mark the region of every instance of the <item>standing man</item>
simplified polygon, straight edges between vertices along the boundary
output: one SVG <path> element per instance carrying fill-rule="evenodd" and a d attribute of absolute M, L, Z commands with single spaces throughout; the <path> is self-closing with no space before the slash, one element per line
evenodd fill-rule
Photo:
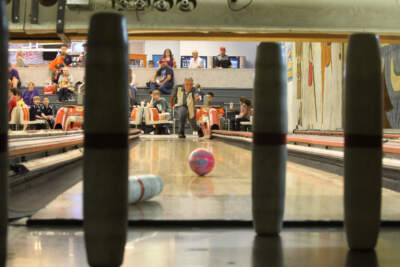
<path fill-rule="evenodd" d="M 198 56 L 198 52 L 194 50 L 192 53 L 192 56 L 194 56 L 190 59 L 189 68 L 204 68 L 204 61 Z"/>
<path fill-rule="evenodd" d="M 68 46 L 64 44 L 62 44 L 60 50 L 60 54 L 49 64 L 49 68 L 51 72 L 51 75 L 55 70 L 56 72 L 56 67 L 57 65 L 70 66 L 72 65 L 72 56 L 67 53 Z"/>
<path fill-rule="evenodd" d="M 193 86 L 193 78 L 185 78 L 183 87 L 181 86 L 177 86 L 174 91 L 171 97 L 170 102 L 170 108 L 175 107 L 178 115 L 179 133 L 179 138 L 185 138 L 185 126 L 186 120 L 189 120 L 190 125 L 193 130 L 198 132 L 198 137 L 203 137 L 203 133 L 201 129 L 196 125 L 196 119 L 195 102 L 199 100 L 199 96 L 196 90 Z"/>
<path fill-rule="evenodd" d="M 66 44 L 62 44 L 64 45 L 61 45 L 61 49 L 60 54 L 63 58 L 64 66 L 71 66 L 72 64 L 72 56 L 70 55 L 68 55 L 67 48 L 68 50 L 68 46 Z"/>
<path fill-rule="evenodd" d="M 156 89 L 165 94 L 170 94 L 174 84 L 174 73 L 171 67 L 169 67 L 166 59 L 164 58 L 163 58 L 159 61 L 161 66 L 160 67 L 154 74 L 150 83 L 150 88 L 152 92 Z M 160 80 L 157 79 L 157 77 L 160 77 Z"/>
<path fill-rule="evenodd" d="M 229 58 L 226 54 L 226 50 L 225 47 L 220 47 L 220 54 L 216 57 L 215 68 L 230 68 L 232 67 L 232 63 L 230 62 Z"/>

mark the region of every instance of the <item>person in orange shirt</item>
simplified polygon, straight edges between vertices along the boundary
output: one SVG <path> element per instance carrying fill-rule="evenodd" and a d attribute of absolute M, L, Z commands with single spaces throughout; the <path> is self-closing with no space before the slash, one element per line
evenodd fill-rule
<path fill-rule="evenodd" d="M 58 65 L 64 65 L 64 63 L 63 56 L 59 55 L 61 56 L 57 56 L 49 65 L 49 69 L 53 72 L 55 72 L 57 68 L 55 67 Z"/>
<path fill-rule="evenodd" d="M 52 72 L 56 71 L 56 66 L 60 64 L 64 66 L 71 66 L 72 62 L 72 58 L 67 52 L 68 46 L 64 44 L 62 46 L 61 44 L 60 52 L 59 56 L 58 56 L 49 64 L 49 68 Z"/>

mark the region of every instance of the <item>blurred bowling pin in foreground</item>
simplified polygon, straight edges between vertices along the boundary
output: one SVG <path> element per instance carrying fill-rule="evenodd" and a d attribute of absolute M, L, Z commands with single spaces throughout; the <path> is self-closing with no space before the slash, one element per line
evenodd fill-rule
<path fill-rule="evenodd" d="M 8 85 L 8 25 L 7 21 L 5 1 L 1 1 L 0 4 L 0 39 L 0 94 L 0 266 L 5 266 L 7 254 L 7 238 L 8 208 L 8 131 L 8 112 L 7 107 L 8 97 L 8 93 L 6 89 Z"/>
<path fill-rule="evenodd" d="M 159 177 L 152 175 L 138 175 L 134 176 L 129 176 L 129 187 L 128 200 L 130 204 L 131 204 L 148 200 L 158 195 L 162 192 L 163 188 L 163 181 Z"/>
<path fill-rule="evenodd" d="M 350 37 L 347 55 L 345 85 L 345 123 L 344 127 L 345 141 L 345 178 L 344 191 L 345 225 L 349 247 L 353 249 L 373 249 L 376 244 L 380 226 L 382 159 L 382 122 L 383 102 L 380 45 L 377 36 L 373 34 L 355 34 Z"/>
<path fill-rule="evenodd" d="M 96 13 L 91 19 L 88 40 L 88 54 L 86 68 L 85 125 L 84 160 L 84 222 L 85 242 L 88 261 L 91 266 L 120 266 L 123 261 L 127 227 L 128 185 L 128 116 L 128 72 L 128 42 L 125 19 L 122 15 L 113 13 Z M 110 106 L 110 99 L 115 103 Z M 107 106 L 107 111 L 103 108 Z"/>
<path fill-rule="evenodd" d="M 252 168 L 252 200 L 253 222 L 256 233 L 260 235 L 278 235 L 282 228 L 284 211 L 286 162 L 287 155 L 286 146 L 287 122 L 287 84 L 286 63 L 284 53 L 284 47 L 278 43 L 261 43 L 257 50 L 254 100 L 255 104 L 255 111 L 253 125 L 253 145 Z"/>

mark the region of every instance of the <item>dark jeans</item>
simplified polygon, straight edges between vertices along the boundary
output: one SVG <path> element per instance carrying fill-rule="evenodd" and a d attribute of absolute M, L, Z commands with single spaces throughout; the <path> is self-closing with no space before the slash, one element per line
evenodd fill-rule
<path fill-rule="evenodd" d="M 170 94 L 173 87 L 173 82 L 168 82 L 159 87 L 156 83 L 150 83 L 150 87 L 151 91 L 153 91 L 157 89 L 161 92 L 165 94 Z"/>
<path fill-rule="evenodd" d="M 234 131 L 239 131 L 241 130 L 241 126 L 240 122 L 245 121 L 249 121 L 248 119 L 242 118 L 236 118 L 231 120 L 231 129 Z"/>
<path fill-rule="evenodd" d="M 66 88 L 61 88 L 58 92 L 57 94 L 60 102 L 65 101 L 67 101 L 73 94 L 73 92 Z"/>
<path fill-rule="evenodd" d="M 196 123 L 196 116 L 192 119 L 189 118 L 188 106 L 181 106 L 176 108 L 177 115 L 179 122 L 178 121 L 179 129 L 179 133 L 184 135 L 185 129 L 186 120 L 189 120 L 189 122 L 193 131 L 198 131 L 199 129 Z"/>
<path fill-rule="evenodd" d="M 52 128 L 53 130 L 55 119 L 48 119 L 46 120 L 51 130 Z"/>
<path fill-rule="evenodd" d="M 159 124 L 161 125 L 156 125 L 155 132 L 155 134 L 160 135 L 169 134 L 168 125 L 169 124 Z"/>

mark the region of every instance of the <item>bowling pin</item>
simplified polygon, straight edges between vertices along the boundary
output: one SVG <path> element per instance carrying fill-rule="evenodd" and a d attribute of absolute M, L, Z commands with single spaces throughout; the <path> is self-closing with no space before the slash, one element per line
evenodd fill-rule
<path fill-rule="evenodd" d="M 0 13 L 1 17 L 0 30 L 0 89 L 1 87 L 0 94 L 0 266 L 5 266 L 7 251 L 7 239 L 8 205 L 7 207 L 8 199 L 8 109 L 7 111 L 8 103 L 8 91 L 5 89 L 8 88 L 8 25 L 7 21 L 5 1 L 0 1 Z"/>
<path fill-rule="evenodd" d="M 119 266 L 123 263 L 124 248 L 126 240 L 127 222 L 128 178 L 128 119 L 126 115 L 128 111 L 128 54 L 128 43 L 125 18 L 121 14 L 109 13 L 97 13 L 91 17 L 88 39 L 88 55 L 86 69 L 85 125 L 84 160 L 84 223 L 85 241 L 88 261 L 91 266 Z"/>
<path fill-rule="evenodd" d="M 378 267 L 378 261 L 377 256 L 374 250 L 370 251 L 353 251 L 349 250 L 347 254 L 346 261 L 346 267 L 357 267 L 361 266 L 366 267 Z"/>
<path fill-rule="evenodd" d="M 351 249 L 373 249 L 376 244 L 380 226 L 382 159 L 382 110 L 383 96 L 382 92 L 380 44 L 377 36 L 373 34 L 355 34 L 350 37 L 347 55 L 345 85 L 345 123 L 344 127 L 345 141 L 344 188 L 344 218 L 348 244 Z"/>
<path fill-rule="evenodd" d="M 129 185 L 128 202 L 131 204 L 148 200 L 158 195 L 162 192 L 163 188 L 163 181 L 159 177 L 152 175 L 138 175 L 134 176 L 129 176 Z"/>
<path fill-rule="evenodd" d="M 284 265 L 282 245 L 281 236 L 256 236 L 253 243 L 252 256 L 252 267 L 262 267 L 266 266 L 283 267 Z"/>
<path fill-rule="evenodd" d="M 285 179 L 287 152 L 286 147 L 287 121 L 287 84 L 286 63 L 282 44 L 276 43 L 261 43 L 257 50 L 255 83 L 254 88 L 254 103 L 255 111 L 253 123 L 252 182 L 252 202 L 253 222 L 256 233 L 260 235 L 275 235 L 281 232 L 283 221 L 285 194 Z"/>

